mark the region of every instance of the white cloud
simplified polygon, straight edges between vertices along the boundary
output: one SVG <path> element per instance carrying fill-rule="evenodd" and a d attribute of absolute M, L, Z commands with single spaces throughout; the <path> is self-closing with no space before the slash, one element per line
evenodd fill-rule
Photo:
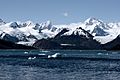
<path fill-rule="evenodd" d="M 67 12 L 63 13 L 63 16 L 68 17 L 69 16 Z"/>

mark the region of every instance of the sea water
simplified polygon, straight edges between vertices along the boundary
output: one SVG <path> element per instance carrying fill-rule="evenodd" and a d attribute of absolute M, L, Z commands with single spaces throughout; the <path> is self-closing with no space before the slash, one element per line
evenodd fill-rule
<path fill-rule="evenodd" d="M 119 80 L 120 78 L 120 52 L 118 51 L 101 51 L 83 50 L 50 50 L 46 51 L 32 50 L 0 50 L 0 80 Z M 50 56 L 54 55 L 59 52 L 60 56 L 51 57 L 47 57 Z"/>

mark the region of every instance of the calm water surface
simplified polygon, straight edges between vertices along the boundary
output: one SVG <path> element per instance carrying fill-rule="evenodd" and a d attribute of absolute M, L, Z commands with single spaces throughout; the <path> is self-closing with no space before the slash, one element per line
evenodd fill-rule
<path fill-rule="evenodd" d="M 0 80 L 120 80 L 120 59 L 119 61 L 120 52 L 110 51 L 112 52 L 104 51 L 64 51 L 58 51 L 60 50 L 54 51 L 34 51 L 16 50 L 0 50 Z M 52 55 L 56 53 L 60 53 L 61 54 L 63 58 L 57 59 L 58 58 L 53 59 L 41 58 L 40 56 L 38 57 L 35 55 L 44 55 L 42 54 L 48 55 Z M 10 55 L 15 55 L 15 57 L 11 57 Z M 18 57 L 19 56 L 21 56 L 22 54 L 22 57 Z M 30 56 L 26 56 L 27 55 L 29 55 L 30 55 Z M 23 57 L 24 55 L 26 57 Z M 31 55 L 31 54 L 32 54 L 32 58 Z M 70 57 L 71 59 L 68 58 Z M 83 57 L 85 58 L 80 58 Z M 3 56 L 4 54 L 4 58 Z M 67 60 L 66 58 L 67 56 Z M 71 58 L 72 57 L 74 58 Z M 97 59 L 98 58 L 100 59 Z"/>

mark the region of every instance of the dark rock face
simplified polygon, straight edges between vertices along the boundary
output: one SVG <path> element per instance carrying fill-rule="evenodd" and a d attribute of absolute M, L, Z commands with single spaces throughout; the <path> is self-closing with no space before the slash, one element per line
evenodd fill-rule
<path fill-rule="evenodd" d="M 64 29 L 53 38 L 47 39 L 38 40 L 38 41 L 34 43 L 33 47 L 41 49 L 80 49 L 84 50 L 89 49 L 101 49 L 101 47 L 99 43 L 97 41 L 93 40 L 93 36 L 86 31 L 84 29 L 83 31 L 86 35 L 73 35 L 75 34 L 69 35 L 61 35 L 64 34 L 66 32 L 70 31 L 66 29 Z M 80 29 L 82 30 L 81 27 Z M 87 35 L 87 37 L 85 36 Z"/>
<path fill-rule="evenodd" d="M 18 28 L 20 26 L 15 22 L 13 22 L 13 24 L 12 22 L 10 26 L 13 28 Z"/>
<path fill-rule="evenodd" d="M 114 38 L 114 40 L 103 45 L 103 48 L 107 50 L 120 50 L 120 36 L 119 34 L 116 38 L 115 40 Z"/>
<path fill-rule="evenodd" d="M 66 49 L 70 49 L 68 48 L 73 49 L 99 49 L 100 47 L 99 43 L 96 41 L 90 38 L 89 39 L 84 36 L 80 35 L 82 36 L 73 35 L 69 35 L 71 36 L 62 36 L 58 38 L 53 39 L 51 40 L 60 44 L 67 44 L 72 46 L 62 46 Z M 92 45 L 92 46 L 91 47 L 91 45 Z"/>
<path fill-rule="evenodd" d="M 6 41 L 9 41 L 15 43 L 20 41 L 28 41 L 27 38 L 33 38 L 33 36 L 31 35 L 27 37 L 27 36 L 25 36 L 24 34 L 18 33 L 18 34 L 16 34 L 15 32 L 12 33 L 12 35 L 3 32 L 2 34 L 0 34 L 0 38 Z M 14 35 L 15 34 L 15 35 Z M 17 36 L 16 35 L 17 35 Z"/>
<path fill-rule="evenodd" d="M 46 39 L 42 39 L 40 40 L 39 40 L 33 44 L 33 47 L 40 49 L 60 49 L 61 46 L 57 43 Z"/>
<path fill-rule="evenodd" d="M 70 31 L 68 30 L 66 28 L 64 29 L 55 36 L 54 38 L 58 38 L 63 34 L 66 32 Z"/>
<path fill-rule="evenodd" d="M 96 27 L 95 28 L 92 33 L 96 33 L 95 37 L 96 36 L 103 36 L 110 35 L 98 26 Z"/>
<path fill-rule="evenodd" d="M 34 35 L 30 35 L 26 37 L 29 38 L 36 39 L 37 41 L 37 39 Z"/>
<path fill-rule="evenodd" d="M 52 41 L 56 42 L 60 44 L 62 44 L 68 44 L 63 46 L 63 45 L 62 46 L 62 48 L 65 49 L 100 49 L 100 45 L 97 41 L 93 40 L 93 36 L 91 34 L 80 27 L 78 28 L 83 31 L 85 35 L 78 35 L 80 34 L 76 35 L 78 34 L 66 35 L 61 35 L 68 31 L 69 30 L 64 29 L 59 33 L 59 37 L 57 34 L 57 37 L 53 38 Z"/>
<path fill-rule="evenodd" d="M 2 40 L 0 38 L 0 49 L 36 49 L 33 47 L 28 46 L 17 44 L 13 43 L 13 42 Z"/>
<path fill-rule="evenodd" d="M 89 32 L 85 30 L 80 27 L 78 28 L 81 29 L 87 36 L 88 37 L 93 39 L 93 37 Z"/>
<path fill-rule="evenodd" d="M 5 37 L 4 35 L 3 40 L 14 42 L 18 42 L 20 40 L 18 38 L 8 35 L 10 34 L 5 34 Z"/>

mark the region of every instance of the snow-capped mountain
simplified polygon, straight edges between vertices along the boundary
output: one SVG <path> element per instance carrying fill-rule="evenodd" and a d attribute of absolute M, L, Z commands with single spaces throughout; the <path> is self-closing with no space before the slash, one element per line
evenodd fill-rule
<path fill-rule="evenodd" d="M 31 21 L 21 22 L 15 21 L 17 22 L 10 22 L 8 23 L 4 22 L 1 18 L 0 21 L 0 38 L 3 39 L 10 41 L 16 42 L 16 43 L 20 44 L 31 45 L 36 41 L 43 38 L 50 38 L 54 37 L 60 32 L 64 29 L 65 29 L 69 30 L 60 36 L 71 35 L 83 35 L 87 37 L 89 36 L 85 33 L 85 31 L 92 35 L 94 39 L 98 41 L 102 44 L 104 44 L 111 41 L 117 37 L 120 33 L 120 23 L 105 23 L 102 21 L 98 19 L 94 18 L 89 18 L 83 22 L 76 23 L 72 23 L 67 25 L 53 25 L 51 21 L 49 21 L 41 23 L 34 23 Z"/>
<path fill-rule="evenodd" d="M 3 24 L 0 25 L 0 38 L 6 40 L 15 42 L 19 44 L 21 44 L 32 45 L 36 40 L 44 38 L 53 37 L 55 36 L 53 35 L 55 35 L 60 31 L 57 31 L 57 28 L 52 25 L 50 21 L 44 22 L 40 24 L 36 23 L 35 25 L 32 21 L 28 21 L 24 22 L 11 22 Z M 3 22 L 2 20 L 1 24 Z"/>
<path fill-rule="evenodd" d="M 80 34 L 81 36 L 81 34 L 84 35 L 81 31 L 80 29 L 79 31 L 79 27 L 80 27 L 91 34 L 91 35 L 95 36 L 93 38 L 98 41 L 102 44 L 104 44 L 111 41 L 117 37 L 120 33 L 120 23 L 105 23 L 102 21 L 98 19 L 94 18 L 88 18 L 86 21 L 77 23 L 73 23 L 68 25 L 59 25 L 59 27 L 64 27 L 69 29 L 69 32 L 64 33 L 64 35 L 69 35 L 76 34 L 76 32 Z"/>

